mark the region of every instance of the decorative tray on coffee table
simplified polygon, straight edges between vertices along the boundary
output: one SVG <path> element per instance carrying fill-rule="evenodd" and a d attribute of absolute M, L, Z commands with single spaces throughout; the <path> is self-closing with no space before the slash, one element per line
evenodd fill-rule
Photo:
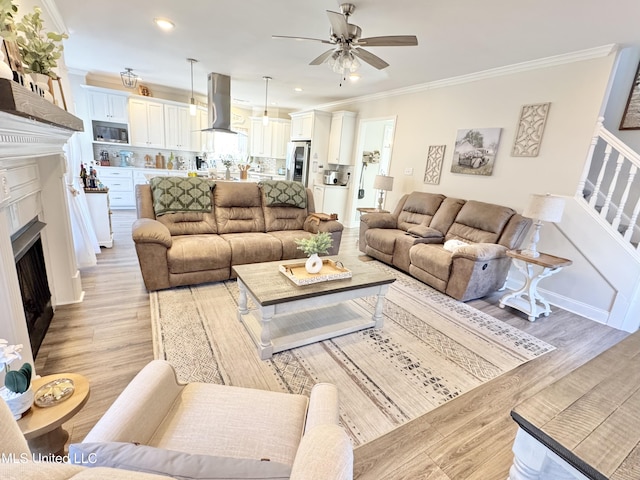
<path fill-rule="evenodd" d="M 337 262 L 330 259 L 324 259 L 322 267 L 319 273 L 313 274 L 308 273 L 305 268 L 305 263 L 298 263 L 283 265 L 279 265 L 279 271 L 294 283 L 299 286 L 306 285 L 328 281 L 344 279 L 352 277 L 352 272 L 344 267 L 341 262 Z"/>

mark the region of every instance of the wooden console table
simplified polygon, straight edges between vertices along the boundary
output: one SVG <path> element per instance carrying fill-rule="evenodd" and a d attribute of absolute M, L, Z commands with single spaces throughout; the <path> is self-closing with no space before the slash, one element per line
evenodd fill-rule
<path fill-rule="evenodd" d="M 528 319 L 533 322 L 540 315 L 548 316 L 551 312 L 549 303 L 538 293 L 537 288 L 539 281 L 561 271 L 563 267 L 571 265 L 572 261 L 564 258 L 558 257 L 548 254 L 540 253 L 539 257 L 531 257 L 523 254 L 521 250 L 507 250 L 506 255 L 514 259 L 514 263 L 516 267 L 525 277 L 525 283 L 519 290 L 505 294 L 500 300 L 499 307 L 503 308 L 507 305 L 512 307 L 528 315 Z"/>
<path fill-rule="evenodd" d="M 515 456 L 510 472 L 509 480 L 585 480 L 631 480 L 640 478 L 640 367 L 640 332 L 636 332 L 614 346 L 514 408 L 510 415 L 520 425 L 513 449 Z"/>

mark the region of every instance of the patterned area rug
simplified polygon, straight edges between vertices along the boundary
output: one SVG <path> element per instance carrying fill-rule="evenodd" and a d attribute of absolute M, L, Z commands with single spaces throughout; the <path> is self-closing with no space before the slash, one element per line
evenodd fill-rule
<path fill-rule="evenodd" d="M 238 289 L 235 280 L 151 293 L 151 302 L 155 357 L 166 359 L 175 367 L 182 382 L 199 381 L 306 394 L 317 381 L 337 384 L 340 394 L 341 421 L 356 446 L 378 437 L 493 378 L 554 349 L 551 345 L 436 291 L 407 275 L 374 261 L 373 265 L 397 277 L 387 294 L 384 306 L 384 328 L 369 329 L 275 354 L 271 360 L 261 361 L 244 325 L 237 320 Z M 366 315 L 373 315 L 375 297 L 352 300 Z"/>

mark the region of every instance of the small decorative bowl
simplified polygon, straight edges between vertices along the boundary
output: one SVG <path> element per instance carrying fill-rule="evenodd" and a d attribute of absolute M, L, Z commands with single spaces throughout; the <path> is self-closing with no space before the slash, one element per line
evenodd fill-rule
<path fill-rule="evenodd" d="M 60 378 L 45 384 L 38 389 L 35 394 L 35 404 L 40 407 L 48 407 L 53 406 L 65 400 L 74 393 L 75 388 L 73 380 L 66 378 Z"/>

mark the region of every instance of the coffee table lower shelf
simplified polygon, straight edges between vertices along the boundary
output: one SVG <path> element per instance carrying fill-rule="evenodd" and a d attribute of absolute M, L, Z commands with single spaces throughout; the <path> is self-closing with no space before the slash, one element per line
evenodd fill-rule
<path fill-rule="evenodd" d="M 316 297 L 282 302 L 272 305 L 260 306 L 238 277 L 238 283 L 240 294 L 238 310 L 238 318 L 244 324 L 257 347 L 261 360 L 269 359 L 275 353 L 328 339 L 372 327 L 383 328 L 382 307 L 384 296 L 389 288 L 388 284 L 380 285 L 333 293 L 329 293 Z M 367 296 L 377 296 L 376 308 L 373 315 L 353 302 L 346 301 Z M 247 297 L 251 298 L 256 308 L 251 310 L 247 309 Z"/>

